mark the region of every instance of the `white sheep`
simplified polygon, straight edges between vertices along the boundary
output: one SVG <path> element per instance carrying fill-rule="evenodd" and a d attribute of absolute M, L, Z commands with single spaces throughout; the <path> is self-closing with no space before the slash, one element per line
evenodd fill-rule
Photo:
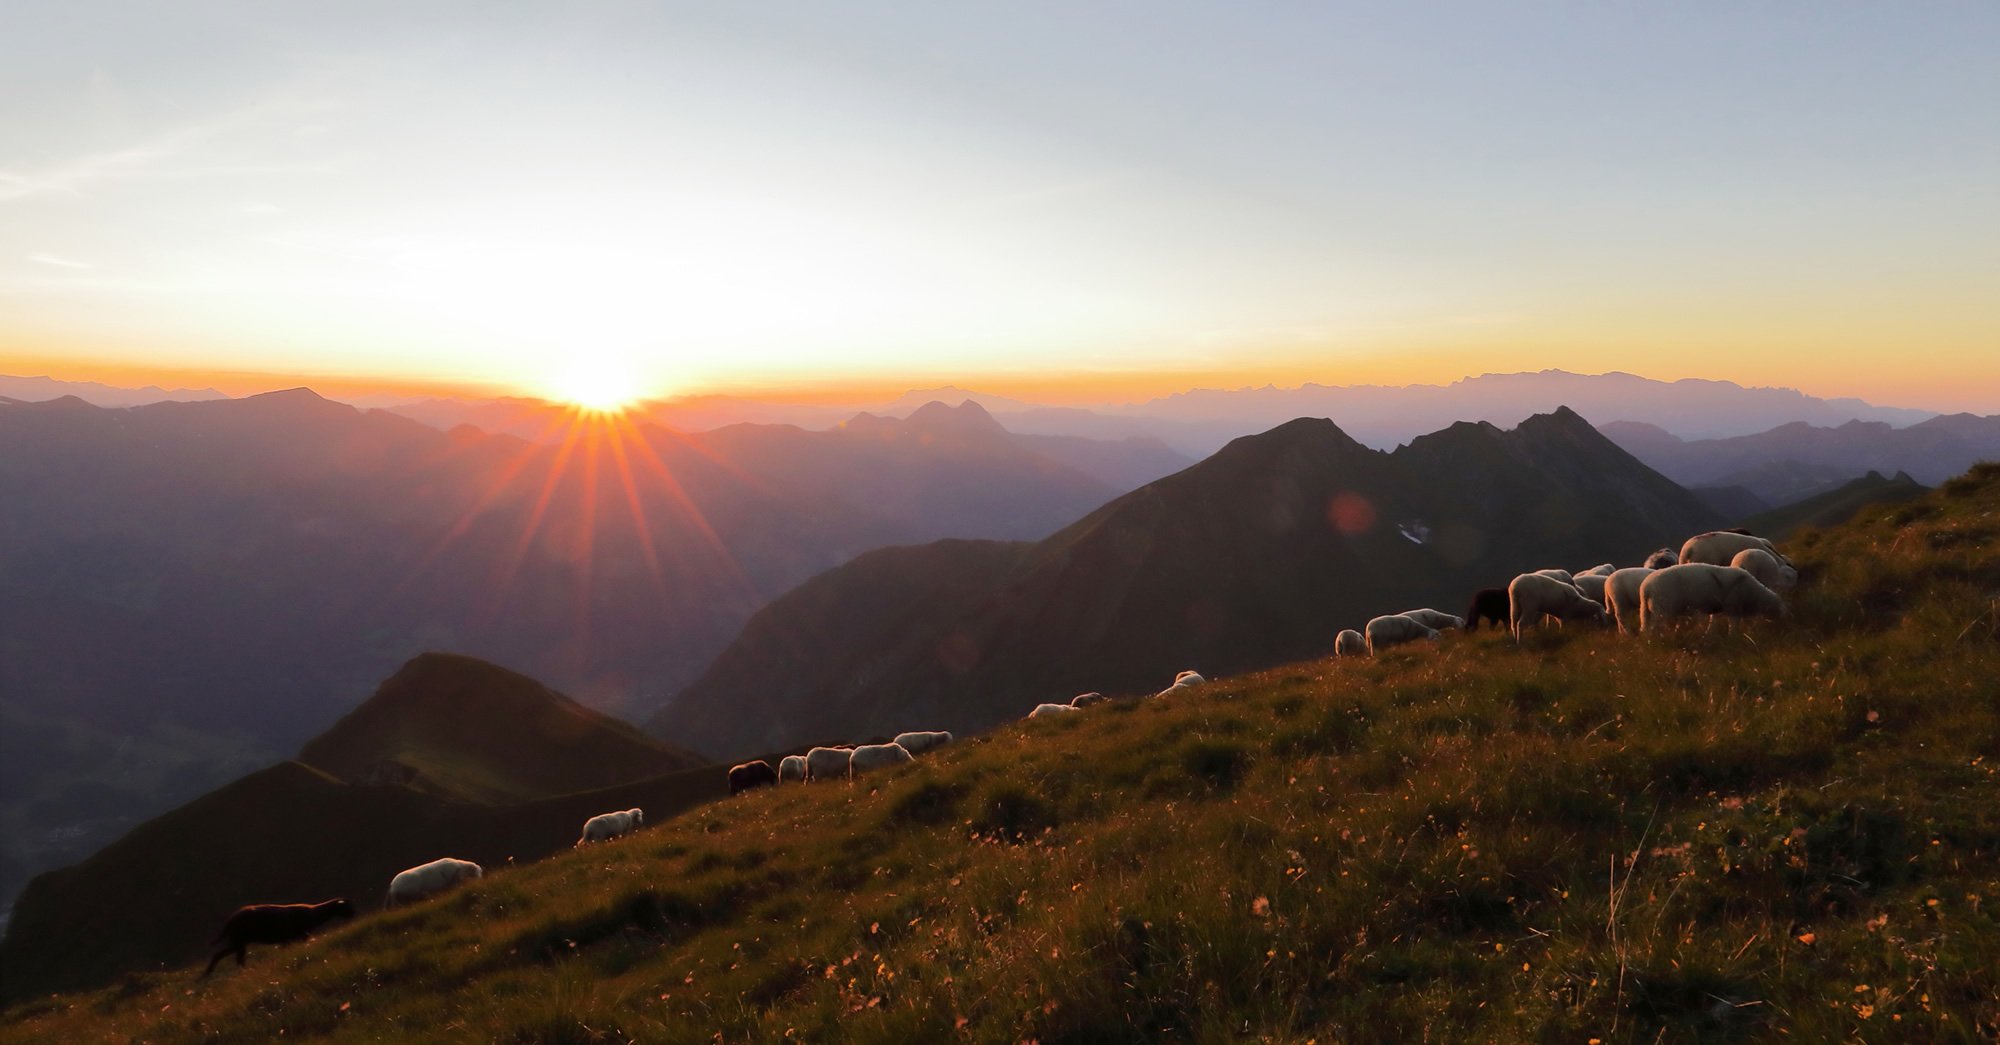
<path fill-rule="evenodd" d="M 1650 554 L 1643 563 L 1644 567 L 1650 570 L 1661 569 L 1678 564 L 1680 560 L 1677 552 L 1671 548 L 1661 548 Z"/>
<path fill-rule="evenodd" d="M 1714 531 L 1690 537 L 1679 550 L 1678 564 L 1706 564 L 1726 567 L 1739 552 L 1753 547 L 1769 552 L 1781 562 L 1790 563 L 1770 541 L 1764 538 L 1732 531 Z"/>
<path fill-rule="evenodd" d="M 1421 640 L 1435 641 L 1440 638 L 1440 632 L 1409 616 L 1395 614 L 1379 616 L 1368 621 L 1363 630 L 1366 649 L 1371 656 L 1398 645 Z"/>
<path fill-rule="evenodd" d="M 1608 576 L 1618 568 L 1615 563 L 1603 563 L 1581 572 L 1574 574 L 1572 581 L 1591 576 Z"/>
<path fill-rule="evenodd" d="M 1108 701 L 1110 699 L 1100 692 L 1092 691 L 1075 696 L 1069 701 L 1070 706 L 1081 709 Z"/>
<path fill-rule="evenodd" d="M 804 782 L 806 778 L 807 765 L 806 758 L 800 755 L 788 755 L 782 759 L 779 768 L 779 778 L 781 782 L 794 780 Z"/>
<path fill-rule="evenodd" d="M 1607 610 L 1611 612 L 1621 633 L 1636 633 L 1639 629 L 1640 605 L 1640 590 L 1645 578 L 1657 571 L 1646 567 L 1633 567 L 1618 570 L 1608 578 L 1604 587 L 1603 600 Z"/>
<path fill-rule="evenodd" d="M 1756 616 L 1777 617 L 1785 612 L 1782 599 L 1745 570 L 1703 563 L 1684 563 L 1652 573 L 1641 583 L 1641 631 L 1656 631 L 1675 618 L 1699 615 L 1708 617 L 1710 627 L 1716 614 L 1737 618 Z"/>
<path fill-rule="evenodd" d="M 1578 591 L 1588 600 L 1601 604 L 1604 600 L 1604 590 L 1609 574 L 1586 573 L 1576 575 L 1573 582 Z"/>
<path fill-rule="evenodd" d="M 1166 689 L 1156 694 L 1156 697 L 1169 695 L 1176 691 L 1204 684 L 1207 680 L 1197 672 L 1192 670 L 1185 670 L 1178 673 L 1173 683 Z"/>
<path fill-rule="evenodd" d="M 913 757 L 910 751 L 896 743 L 862 745 L 853 750 L 851 758 L 851 772 L 856 775 L 867 771 L 912 762 Z"/>
<path fill-rule="evenodd" d="M 1796 586 L 1798 578 L 1797 570 L 1791 565 L 1769 552 L 1759 548 L 1749 548 L 1737 553 L 1728 565 L 1747 571 L 1766 587 L 1776 592 L 1787 592 Z"/>
<path fill-rule="evenodd" d="M 1404 611 L 1399 615 L 1409 617 L 1428 627 L 1438 631 L 1453 630 L 1463 630 L 1466 622 L 1464 618 L 1431 608 L 1424 608 Z"/>
<path fill-rule="evenodd" d="M 635 830 L 643 824 L 643 809 L 636 808 L 597 815 L 586 820 L 577 846 L 614 839 Z"/>
<path fill-rule="evenodd" d="M 1043 703 L 1033 709 L 1026 717 L 1031 718 L 1050 717 L 1080 710 L 1071 704 Z"/>
<path fill-rule="evenodd" d="M 807 770 L 805 778 L 809 781 L 846 778 L 849 774 L 853 749 L 841 747 L 813 747 L 806 755 Z"/>
<path fill-rule="evenodd" d="M 477 863 L 454 858 L 442 858 L 403 871 L 393 876 L 384 906 L 393 907 L 419 900 L 440 892 L 464 880 L 481 878 L 483 870 Z"/>
<path fill-rule="evenodd" d="M 1515 640 L 1519 643 L 1524 626 L 1539 626 L 1546 617 L 1554 617 L 1560 622 L 1571 620 L 1602 620 L 1604 612 L 1602 606 L 1585 598 L 1573 582 L 1553 575 L 1563 571 L 1541 571 L 1517 576 L 1509 585 L 1510 623 Z"/>
<path fill-rule="evenodd" d="M 1574 576 L 1568 571 L 1560 569 L 1550 568 L 1533 572 L 1537 575 L 1553 578 L 1574 586 Z"/>
<path fill-rule="evenodd" d="M 954 737 L 949 731 L 914 731 L 899 734 L 894 739 L 893 743 L 902 747 L 913 756 L 952 743 Z"/>
<path fill-rule="evenodd" d="M 1336 635 L 1335 650 L 1336 656 L 1343 657 L 1360 656 L 1366 652 L 1366 644 L 1365 639 L 1361 632 L 1353 629 L 1344 629 Z"/>

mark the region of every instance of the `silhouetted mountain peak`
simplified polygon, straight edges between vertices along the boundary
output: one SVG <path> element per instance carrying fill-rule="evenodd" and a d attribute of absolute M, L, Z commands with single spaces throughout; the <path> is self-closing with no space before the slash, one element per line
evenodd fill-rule
<path fill-rule="evenodd" d="M 276 390 L 244 397 L 240 402 L 289 403 L 315 403 L 330 402 L 309 387 L 301 386 L 288 389 Z"/>
<path fill-rule="evenodd" d="M 1581 415 L 1567 405 L 1563 405 L 1550 412 L 1534 414 L 1521 422 L 1515 431 L 1527 433 L 1560 433 L 1595 441 L 1602 440 L 1602 434 Z"/>
<path fill-rule="evenodd" d="M 863 411 L 841 424 L 838 429 L 854 433 L 894 433 L 902 424 L 896 418 L 880 416 L 871 412 Z"/>
<path fill-rule="evenodd" d="M 100 408 L 75 395 L 65 395 L 54 399 L 37 402 L 18 402 L 18 408 L 51 413 L 84 413 L 98 411 Z"/>
<path fill-rule="evenodd" d="M 936 434 L 1007 434 L 1006 429 L 978 402 L 968 399 L 962 401 L 956 408 L 939 401 L 931 401 L 909 415 L 904 424 L 913 431 Z"/>

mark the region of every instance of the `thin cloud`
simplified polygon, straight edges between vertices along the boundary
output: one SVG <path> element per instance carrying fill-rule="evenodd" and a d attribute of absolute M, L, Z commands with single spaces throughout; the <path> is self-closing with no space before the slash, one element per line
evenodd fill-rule
<path fill-rule="evenodd" d="M 71 269 L 86 270 L 96 267 L 90 263 L 45 253 L 27 255 L 27 260 L 44 265 Z"/>
<path fill-rule="evenodd" d="M 323 164 L 187 163 L 185 158 L 222 136 L 251 126 L 263 118 L 299 110 L 298 105 L 280 101 L 259 103 L 203 121 L 176 128 L 130 147 L 86 154 L 35 170 L 0 170 L 0 203 L 53 195 L 77 195 L 93 184 L 107 181 L 148 178 L 197 178 L 275 174 L 324 170 Z"/>

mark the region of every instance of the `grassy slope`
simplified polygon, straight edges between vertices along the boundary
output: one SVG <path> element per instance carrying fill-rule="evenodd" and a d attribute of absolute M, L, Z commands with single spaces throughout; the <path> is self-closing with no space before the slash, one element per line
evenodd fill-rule
<path fill-rule="evenodd" d="M 24 1040 L 219 1035 L 244 1039 L 341 1030 L 368 1037 L 571 1040 L 841 1039 L 1094 1041 L 1251 1035 L 1286 1040 L 1679 1040 L 1707 1034 L 1908 1040 L 1990 1037 L 2000 1026 L 2000 926 L 1988 906 L 2000 888 L 2000 467 L 1910 504 L 1869 510 L 1842 531 L 1808 533 L 1790 547 L 1806 574 L 1792 618 L 1745 633 L 1623 640 L 1602 632 L 1540 635 L 1519 651 L 1499 637 L 1472 637 L 1359 662 L 1314 662 L 1217 682 L 1179 697 L 1108 705 L 1074 717 L 1009 726 L 858 786 L 789 787 L 707 807 L 625 841 L 499 874 L 432 903 L 376 917 L 202 985 L 188 973 L 137 976 L 104 991 L 17 1006 L 0 1023 L 0 1036 Z"/>

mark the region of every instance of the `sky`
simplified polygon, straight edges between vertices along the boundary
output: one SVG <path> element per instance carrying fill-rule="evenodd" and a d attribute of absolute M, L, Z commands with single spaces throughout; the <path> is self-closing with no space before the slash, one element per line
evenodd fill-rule
<path fill-rule="evenodd" d="M 2000 8 L 1992 3 L 1006 3 L 177 3 L 10 0 L 0 34 L 0 373 L 238 388 L 272 374 L 391 387 L 549 394 L 594 381 L 649 395 L 951 382 L 1067 400 L 1141 398 L 1195 385 L 1406 383 L 1542 367 L 1740 380 L 1904 405 L 2000 412 Z"/>

